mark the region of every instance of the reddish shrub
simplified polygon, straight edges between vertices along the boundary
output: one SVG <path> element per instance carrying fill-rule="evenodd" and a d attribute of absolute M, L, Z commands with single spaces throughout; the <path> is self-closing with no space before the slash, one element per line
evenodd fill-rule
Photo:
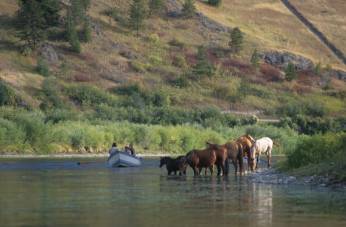
<path fill-rule="evenodd" d="M 267 81 L 272 81 L 277 82 L 275 81 L 280 81 L 284 80 L 284 77 L 280 70 L 268 64 L 262 64 L 260 67 L 260 71 L 263 75 Z"/>

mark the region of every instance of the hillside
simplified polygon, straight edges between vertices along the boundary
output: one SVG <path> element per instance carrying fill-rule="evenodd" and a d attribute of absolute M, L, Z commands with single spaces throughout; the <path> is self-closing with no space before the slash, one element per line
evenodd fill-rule
<path fill-rule="evenodd" d="M 62 6 L 60 26 L 48 31 L 48 40 L 36 51 L 23 56 L 23 43 L 16 37 L 17 31 L 15 16 L 18 8 L 16 2 L 11 0 L 1 0 L 0 5 L 0 71 L 1 85 L 10 95 L 4 105 L 24 107 L 30 112 L 40 110 L 50 119 L 61 120 L 79 120 L 83 119 L 121 121 L 125 120 L 136 123 L 159 124 L 202 123 L 206 127 L 222 125 L 225 121 L 218 110 L 229 110 L 241 112 L 258 111 L 259 117 L 270 118 L 294 117 L 301 115 L 320 120 L 345 117 L 346 111 L 345 93 L 346 86 L 344 81 L 334 76 L 330 67 L 346 69 L 308 30 L 277 1 L 263 1 L 259 4 L 254 1 L 242 1 L 224 0 L 222 6 L 216 8 L 197 1 L 199 13 L 190 18 L 182 17 L 181 4 L 174 0 L 167 0 L 164 12 L 146 19 L 144 29 L 139 32 L 139 37 L 128 25 L 129 1 L 93 0 L 88 11 L 91 20 L 92 38 L 91 42 L 82 42 L 82 50 L 79 54 L 72 51 L 65 37 L 64 22 L 66 15 L 66 0 Z M 294 61 L 308 63 L 308 69 L 298 69 L 298 77 L 290 81 L 285 80 L 285 68 L 288 62 L 278 65 L 271 65 L 261 60 L 258 70 L 250 62 L 251 55 L 256 47 L 261 54 L 270 51 L 287 51 L 282 55 Z M 238 26 L 244 33 L 244 49 L 238 54 L 231 53 L 228 44 L 230 39 L 229 30 Z M 37 66 L 42 59 L 49 67 L 49 75 L 41 76 Z M 228 125 L 247 124 L 245 119 L 243 123 L 233 119 Z M 337 43 L 341 43 L 332 30 L 330 37 Z M 322 62 L 317 72 L 315 67 L 308 59 L 315 63 Z M 2 117 L 13 112 L 5 107 Z"/>

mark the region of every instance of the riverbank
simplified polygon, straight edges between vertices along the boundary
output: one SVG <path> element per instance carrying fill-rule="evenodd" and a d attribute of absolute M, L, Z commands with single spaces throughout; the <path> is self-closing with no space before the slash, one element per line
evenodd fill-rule
<path fill-rule="evenodd" d="M 253 173 L 250 173 L 248 178 L 250 182 L 257 183 L 269 184 L 278 185 L 309 185 L 319 187 L 328 187 L 346 190 L 346 181 L 336 181 L 333 176 L 313 175 L 302 175 L 302 173 L 298 174 L 298 172 L 285 172 L 281 171 L 276 168 L 269 169 L 260 169 Z"/>
<path fill-rule="evenodd" d="M 57 153 L 55 154 L 2 154 L 0 155 L 0 159 L 3 158 L 99 158 L 108 157 L 108 153 L 84 153 L 86 154 L 74 153 L 69 154 L 63 153 Z M 172 154 L 164 153 L 138 153 L 137 156 L 142 157 L 149 157 L 147 158 L 153 157 L 172 156 L 173 156 Z M 174 154 L 174 155 L 178 155 L 179 154 Z"/>

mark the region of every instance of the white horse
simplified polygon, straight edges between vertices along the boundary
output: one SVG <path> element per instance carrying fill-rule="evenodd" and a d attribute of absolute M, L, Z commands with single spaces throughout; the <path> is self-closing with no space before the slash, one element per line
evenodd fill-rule
<path fill-rule="evenodd" d="M 265 153 L 267 157 L 268 163 L 268 168 L 271 167 L 271 158 L 272 154 L 273 142 L 269 137 L 263 137 L 263 138 L 256 140 L 254 144 L 251 148 L 250 152 L 250 156 L 254 164 L 253 164 L 256 169 L 259 161 L 259 158 L 262 153 Z M 254 161 L 256 157 L 256 162 L 254 162 Z"/>

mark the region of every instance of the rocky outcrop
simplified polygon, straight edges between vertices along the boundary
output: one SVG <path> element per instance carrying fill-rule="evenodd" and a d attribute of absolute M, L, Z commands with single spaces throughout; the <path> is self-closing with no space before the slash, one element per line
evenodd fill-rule
<path fill-rule="evenodd" d="M 167 0 L 166 5 L 166 12 L 169 17 L 174 17 L 174 18 L 182 16 L 182 9 L 183 9 L 182 5 L 179 1 L 175 0 Z"/>
<path fill-rule="evenodd" d="M 39 49 L 39 55 L 47 61 L 48 63 L 53 64 L 57 64 L 59 61 L 59 57 L 56 51 L 53 46 L 47 43 L 43 43 Z"/>
<path fill-rule="evenodd" d="M 229 27 L 223 25 L 213 20 L 206 16 L 202 13 L 201 12 L 197 12 L 196 14 L 198 19 L 204 27 L 214 32 L 230 32 L 232 29 Z"/>
<path fill-rule="evenodd" d="M 310 70 L 314 68 L 314 66 L 313 62 L 309 59 L 302 56 L 287 52 L 271 51 L 272 52 L 267 52 L 260 54 L 260 55 L 265 62 L 269 64 L 277 67 L 284 68 L 290 63 L 294 64 L 298 71 L 299 70 Z"/>

